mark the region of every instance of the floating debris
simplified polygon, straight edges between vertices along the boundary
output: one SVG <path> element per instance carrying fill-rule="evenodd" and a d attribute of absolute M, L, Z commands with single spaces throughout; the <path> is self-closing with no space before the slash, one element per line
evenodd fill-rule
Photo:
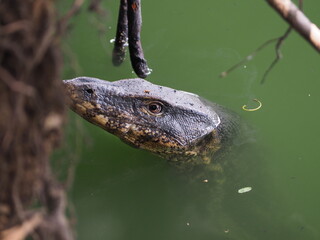
<path fill-rule="evenodd" d="M 147 68 L 147 70 L 146 74 L 149 75 L 152 73 L 153 69 L 149 68 Z"/>
<path fill-rule="evenodd" d="M 242 108 L 244 111 L 255 111 L 259 110 L 262 106 L 261 100 L 260 102 L 258 99 L 254 99 L 252 100 L 259 103 L 259 106 L 257 108 L 249 109 L 248 110 L 247 105 L 243 105 Z"/>
<path fill-rule="evenodd" d="M 219 77 L 223 78 L 227 76 L 228 73 L 225 71 L 226 72 L 221 72 L 219 76 Z"/>
<path fill-rule="evenodd" d="M 204 183 L 208 183 L 209 182 L 208 179 L 205 179 L 201 181 Z"/>
<path fill-rule="evenodd" d="M 188 226 L 190 226 L 190 223 L 188 222 L 185 224 Z"/>
<path fill-rule="evenodd" d="M 113 43 L 115 42 L 115 38 L 111 38 L 113 39 L 109 39 L 111 40 L 108 42 Z"/>
<path fill-rule="evenodd" d="M 224 231 L 225 233 L 229 233 L 230 230 L 229 229 L 225 229 Z"/>
<path fill-rule="evenodd" d="M 252 190 L 252 187 L 245 187 L 240 189 L 239 188 L 238 193 L 244 193 L 248 192 Z"/>

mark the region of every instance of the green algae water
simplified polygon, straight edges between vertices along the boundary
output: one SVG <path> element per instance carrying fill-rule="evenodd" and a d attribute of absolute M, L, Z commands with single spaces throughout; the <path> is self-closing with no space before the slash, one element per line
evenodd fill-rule
<path fill-rule="evenodd" d="M 212 239 L 263 240 L 276 239 L 307 240 L 320 239 L 320 197 L 319 178 L 320 158 L 319 143 L 320 129 L 319 125 L 320 81 L 319 54 L 303 39 L 293 31 L 282 47 L 283 58 L 269 74 L 264 85 L 259 83 L 275 56 L 274 45 L 267 47 L 252 60 L 222 80 L 218 75 L 239 61 L 265 41 L 283 34 L 288 26 L 264 1 L 217 0 L 189 1 L 142 1 L 142 42 L 146 58 L 154 72 L 146 79 L 154 83 L 195 93 L 211 101 L 216 102 L 238 113 L 249 127 L 240 144 L 224 157 L 225 162 L 217 177 L 207 172 L 199 179 L 175 169 L 165 161 L 147 152 L 129 147 L 117 138 L 86 122 L 71 112 L 67 128 L 68 150 L 77 155 L 78 161 L 73 188 L 70 194 L 70 200 L 75 207 L 77 220 L 76 228 L 78 239 L 140 240 L 147 239 L 161 240 L 166 239 Z M 120 67 L 114 67 L 111 62 L 112 48 L 110 41 L 115 35 L 119 1 L 104 1 L 103 5 L 107 10 L 107 18 L 99 19 L 83 10 L 73 21 L 73 28 L 64 45 L 67 50 L 64 79 L 83 75 L 112 80 L 137 77 L 132 72 L 129 59 Z M 320 19 L 318 12 L 320 5 L 318 1 L 305 2 L 304 10 L 310 19 L 319 25 Z M 256 107 L 255 98 L 259 99 L 263 105 L 257 112 L 244 112 L 241 106 Z M 249 192 L 239 193 L 245 187 L 253 188 Z M 98 34 L 102 26 L 107 33 Z M 69 6 L 70 0 L 63 5 Z"/>

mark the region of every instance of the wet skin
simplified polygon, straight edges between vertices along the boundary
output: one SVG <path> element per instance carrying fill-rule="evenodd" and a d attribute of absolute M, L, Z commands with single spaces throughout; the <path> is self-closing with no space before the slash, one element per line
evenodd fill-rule
<path fill-rule="evenodd" d="M 69 100 L 69 105 L 72 110 L 88 121 L 119 137 L 123 141 L 135 147 L 147 150 L 171 161 L 182 162 L 187 162 L 195 164 L 208 164 L 213 159 L 213 155 L 231 140 L 237 131 L 238 117 L 219 105 L 208 101 L 195 94 L 177 90 L 153 84 L 143 79 L 128 79 L 111 82 L 89 77 L 80 77 L 69 80 L 65 80 L 64 83 Z"/>

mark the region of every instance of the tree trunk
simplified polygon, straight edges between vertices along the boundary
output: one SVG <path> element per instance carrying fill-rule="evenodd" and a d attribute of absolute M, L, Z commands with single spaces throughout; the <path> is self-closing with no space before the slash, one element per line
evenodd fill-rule
<path fill-rule="evenodd" d="M 62 135 L 62 127 L 65 117 L 65 108 L 60 73 L 62 62 L 59 44 L 60 38 L 56 11 L 53 0 L 0 0 L 0 7 L 0 143 L 0 239 L 23 239 L 27 236 L 37 239 L 73 239 L 68 222 L 65 217 L 65 197 L 64 190 L 55 179 L 51 171 L 49 159 L 52 150 L 58 146 Z"/>

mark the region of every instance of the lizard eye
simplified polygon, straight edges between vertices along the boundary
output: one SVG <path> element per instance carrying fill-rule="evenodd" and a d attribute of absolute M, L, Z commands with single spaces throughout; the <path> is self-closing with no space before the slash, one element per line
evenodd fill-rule
<path fill-rule="evenodd" d="M 146 107 L 149 113 L 156 115 L 160 115 L 163 111 L 163 104 L 161 102 L 157 102 L 156 101 L 148 103 L 148 105 Z"/>

